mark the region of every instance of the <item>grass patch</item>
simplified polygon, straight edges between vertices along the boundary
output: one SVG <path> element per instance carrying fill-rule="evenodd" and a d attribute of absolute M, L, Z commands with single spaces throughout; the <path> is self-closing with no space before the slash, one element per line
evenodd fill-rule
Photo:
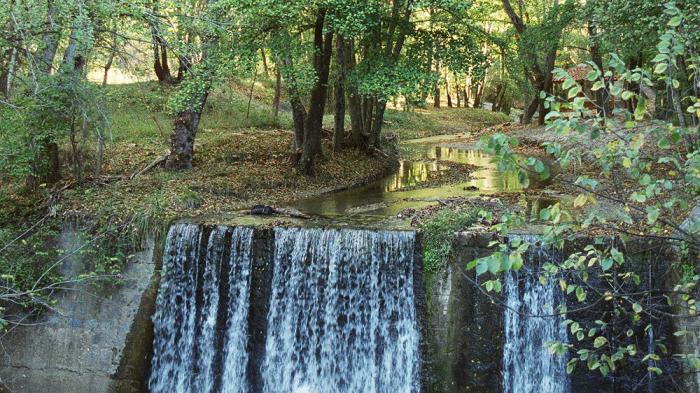
<path fill-rule="evenodd" d="M 424 242 L 423 247 L 424 269 L 429 272 L 434 272 L 438 271 L 446 265 L 448 256 L 451 251 L 455 233 L 474 224 L 478 218 L 478 210 L 474 209 L 466 210 L 454 210 L 446 208 L 439 210 L 421 224 L 421 228 Z"/>
<path fill-rule="evenodd" d="M 509 122 L 510 118 L 504 114 L 483 109 L 469 108 L 431 108 L 429 109 L 417 109 L 411 112 L 405 112 L 393 110 L 387 110 L 385 117 L 386 129 L 399 135 L 400 139 L 405 140 L 434 136 L 475 132 L 487 127 Z"/>

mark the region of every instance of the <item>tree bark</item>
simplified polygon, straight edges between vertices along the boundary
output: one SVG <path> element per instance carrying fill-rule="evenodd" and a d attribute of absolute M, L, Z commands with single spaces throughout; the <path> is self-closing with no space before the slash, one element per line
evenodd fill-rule
<path fill-rule="evenodd" d="M 117 49 L 117 39 L 116 26 L 114 26 L 115 31 L 113 33 L 112 42 L 112 46 L 110 49 L 110 53 L 107 61 L 104 67 L 104 72 L 102 85 L 104 88 L 107 84 L 108 78 L 108 74 L 112 66 L 113 62 Z"/>
<path fill-rule="evenodd" d="M 164 83 L 170 83 L 173 81 L 168 62 L 167 43 L 163 37 L 158 22 L 154 19 L 149 18 L 148 21 L 151 30 L 153 57 L 153 61 L 154 71 L 159 82 Z M 158 2 L 154 0 L 153 9 L 153 14 L 158 14 Z M 157 16 L 152 17 L 156 18 Z"/>
<path fill-rule="evenodd" d="M 324 30 L 326 15 L 326 10 L 322 7 L 318 12 L 314 28 L 314 66 L 318 80 L 311 92 L 311 96 L 308 114 L 305 122 L 304 133 L 303 150 L 298 165 L 300 172 L 309 175 L 313 173 L 315 163 L 318 157 L 322 155 L 321 137 L 322 123 L 325 107 L 327 95 L 329 73 L 333 47 L 333 33 L 330 31 L 324 34 Z"/>
<path fill-rule="evenodd" d="M 269 78 L 270 74 L 269 73 L 269 69 L 266 56 L 265 51 L 262 47 L 260 50 L 265 76 Z"/>
<path fill-rule="evenodd" d="M 449 82 L 449 76 L 446 72 L 445 79 L 445 90 L 447 98 L 447 104 L 449 108 L 452 108 L 453 106 L 451 95 L 450 87 Z"/>
<path fill-rule="evenodd" d="M 46 29 L 43 34 L 42 39 L 43 52 L 39 64 L 39 71 L 45 75 L 49 75 L 51 72 L 53 67 L 53 63 L 58 47 L 60 39 L 60 31 L 55 21 L 56 6 L 53 0 L 47 0 L 47 10 Z"/>
<path fill-rule="evenodd" d="M 173 170 L 188 170 L 192 168 L 192 164 L 194 151 L 194 143 L 199 123 L 201 118 L 202 108 L 206 102 L 207 96 L 206 94 L 200 98 L 201 106 L 185 110 L 178 114 L 173 123 L 173 132 L 171 136 L 171 150 L 166 162 L 166 168 Z"/>
<path fill-rule="evenodd" d="M 599 40 L 595 22 L 591 20 L 588 24 L 587 28 L 589 36 L 589 48 L 592 60 L 597 66 L 601 73 L 604 73 L 604 67 L 599 45 Z M 612 111 L 610 107 L 609 91 L 608 91 L 607 87 L 598 90 L 596 93 L 596 100 L 597 110 L 599 114 L 608 117 L 612 115 Z"/>
<path fill-rule="evenodd" d="M 362 111 L 362 100 L 356 86 L 350 82 L 346 87 L 348 92 L 348 104 L 351 123 L 351 132 L 349 144 L 350 147 L 358 148 L 362 148 L 364 144 L 364 140 L 363 133 L 364 127 Z M 350 73 L 356 66 L 354 39 L 345 39 L 346 47 L 345 52 L 347 64 L 347 72 Z"/>
<path fill-rule="evenodd" d="M 441 106 L 441 97 L 439 84 L 436 84 L 434 90 L 434 105 L 433 103 L 434 108 L 440 108 Z M 436 68 L 436 69 L 439 75 L 439 64 Z"/>
<path fill-rule="evenodd" d="M 274 115 L 275 120 L 277 121 L 279 117 L 280 102 L 281 96 L 281 73 L 278 67 L 276 67 L 275 72 L 275 83 L 273 103 Z"/>
<path fill-rule="evenodd" d="M 456 82 L 456 87 L 455 85 L 456 92 L 457 104 L 457 108 L 460 108 L 461 106 L 461 92 L 460 87 L 458 82 Z"/>
<path fill-rule="evenodd" d="M 170 170 L 188 170 L 192 168 L 193 162 L 195 138 L 204 108 L 213 82 L 211 65 L 207 63 L 211 61 L 210 49 L 216 45 L 216 37 L 203 35 L 201 45 L 201 58 L 200 63 L 202 70 L 198 71 L 202 74 L 196 76 L 194 72 L 187 73 L 191 77 L 201 77 L 203 86 L 201 92 L 189 106 L 178 113 L 173 122 L 173 131 L 171 135 L 171 143 L 170 152 L 165 161 L 165 167 Z M 209 7 L 211 0 L 206 1 L 206 7 Z"/>
<path fill-rule="evenodd" d="M 336 43 L 336 56 L 337 74 L 335 91 L 334 138 L 333 150 L 337 152 L 343 149 L 345 130 L 345 110 L 346 102 L 345 95 L 346 73 L 347 62 L 345 52 L 345 44 L 344 39 L 338 35 Z"/>

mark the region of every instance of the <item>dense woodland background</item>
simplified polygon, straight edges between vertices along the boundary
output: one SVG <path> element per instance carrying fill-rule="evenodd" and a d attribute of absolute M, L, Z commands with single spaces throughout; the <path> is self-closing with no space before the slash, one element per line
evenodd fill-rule
<path fill-rule="evenodd" d="M 599 0 L 288 0 L 4 0 L 0 7 L 0 189 L 0 276 L 3 310 L 51 308 L 56 290 L 78 280 L 118 277 L 129 250 L 171 218 L 188 213 L 219 213 L 231 200 L 276 202 L 304 196 L 311 190 L 358 182 L 389 170 L 398 138 L 483 130 L 498 123 L 522 123 L 533 134 L 561 136 L 540 146 L 561 170 L 556 180 L 567 187 L 573 203 L 544 208 L 539 217 L 548 224 L 545 242 L 557 245 L 583 229 L 620 239 L 615 244 L 591 242 L 590 248 L 551 268 L 550 274 L 569 272 L 571 279 L 560 286 L 579 303 L 595 297 L 615 303 L 610 312 L 634 327 L 656 318 L 697 317 L 698 225 L 686 220 L 700 193 L 699 117 L 700 109 L 700 1 Z M 553 353 L 571 352 L 574 368 L 577 360 L 606 375 L 631 358 L 661 374 L 657 358 L 614 340 L 606 326 L 588 327 L 571 320 L 571 332 L 578 344 L 551 343 Z M 670 240 L 679 253 L 665 265 L 672 283 L 667 294 L 635 289 L 640 276 L 625 269 L 624 243 L 629 237 Z M 535 175 L 546 179 L 553 174 L 540 157 L 523 158 L 517 140 L 505 132 L 487 132 L 480 146 L 505 169 L 518 171 L 524 184 Z M 75 277 L 57 268 L 67 256 L 51 244 L 63 224 L 72 220 L 90 223 L 82 252 L 94 254 L 91 274 Z M 520 241 L 500 246 L 494 257 L 471 264 L 478 274 L 488 274 L 487 292 L 500 292 L 500 275 L 522 265 Z M 595 293 L 580 280 L 594 270 L 610 283 L 610 292 Z M 691 373 L 700 368 L 697 353 L 668 354 Z M 520 219 L 505 215 L 497 220 L 484 211 L 483 218 L 503 234 Z M 27 317 L 11 312 L 0 313 L 0 329 L 16 326 Z M 621 213 L 614 219 L 604 213 L 613 207 Z"/>

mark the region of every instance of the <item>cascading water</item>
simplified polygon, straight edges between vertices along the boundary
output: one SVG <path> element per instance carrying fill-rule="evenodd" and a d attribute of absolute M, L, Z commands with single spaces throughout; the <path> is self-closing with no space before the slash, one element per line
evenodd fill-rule
<path fill-rule="evenodd" d="M 155 334 L 151 374 L 148 384 L 151 393 L 260 393 L 261 388 L 265 393 L 420 393 L 419 333 L 414 288 L 414 234 L 410 232 L 278 228 L 274 230 L 274 250 L 253 248 L 253 229 L 214 227 L 209 234 L 197 225 L 180 224 L 172 226 L 165 242 L 164 269 L 154 322 Z M 252 269 L 254 251 L 257 261 L 261 258 L 274 264 L 267 280 L 269 291 L 250 286 L 266 274 Z M 266 330 L 253 329 L 252 320 L 266 319 Z M 250 356 L 258 346 L 261 350 Z"/>
<path fill-rule="evenodd" d="M 215 386 L 221 384 L 223 392 L 240 393 L 246 392 L 245 372 L 247 364 L 246 340 L 252 241 L 252 229 L 216 227 L 210 233 L 205 250 L 200 250 L 203 234 L 200 226 L 188 224 L 172 225 L 167 237 L 164 255 L 164 269 L 154 322 L 155 336 L 150 380 L 148 385 L 151 393 L 206 393 L 215 391 Z M 222 321 L 226 325 L 225 334 L 218 334 Z M 226 248 L 226 237 L 230 233 L 230 248 Z M 225 382 L 216 380 L 217 376 L 222 374 Z M 223 361 L 219 355 L 223 347 Z M 199 263 L 203 256 L 204 264 Z"/>
<path fill-rule="evenodd" d="M 556 257 L 540 247 L 535 246 L 536 238 L 525 238 L 524 241 L 530 243 L 529 262 L 519 273 L 512 272 L 506 276 L 504 288 L 504 299 L 507 306 L 504 311 L 504 325 L 505 340 L 503 356 L 503 392 L 508 393 L 569 393 L 570 383 L 566 370 L 567 359 L 550 354 L 546 344 L 550 341 L 567 342 L 567 332 L 563 322 L 563 317 L 553 317 L 554 309 L 562 300 L 555 281 L 551 279 L 542 284 L 536 271 L 542 264 Z"/>
<path fill-rule="evenodd" d="M 262 371 L 265 393 L 416 393 L 420 391 L 419 366 L 419 337 L 413 288 L 413 268 L 414 234 L 409 232 L 378 232 L 354 230 L 279 229 L 275 230 L 275 263 L 267 331 L 266 353 Z"/>

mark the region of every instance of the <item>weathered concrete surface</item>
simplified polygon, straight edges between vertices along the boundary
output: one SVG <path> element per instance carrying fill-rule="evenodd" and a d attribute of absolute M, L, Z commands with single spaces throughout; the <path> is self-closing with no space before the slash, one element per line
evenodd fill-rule
<path fill-rule="evenodd" d="M 500 392 L 500 368 L 503 338 L 502 333 L 502 312 L 487 297 L 480 294 L 471 280 L 476 280 L 474 272 L 465 270 L 467 263 L 474 259 L 488 255 L 493 251 L 487 247 L 492 238 L 489 233 L 461 233 L 453 245 L 453 251 L 443 271 L 426 273 L 426 293 L 428 316 L 428 335 L 430 383 L 431 393 Z"/>
<path fill-rule="evenodd" d="M 686 331 L 687 333 L 683 336 L 676 337 L 675 343 L 680 353 L 693 354 L 696 358 L 700 358 L 700 316 L 689 317 L 687 308 L 678 308 L 675 310 L 681 317 L 674 318 L 675 328 L 679 331 Z M 683 384 L 688 393 L 700 393 L 700 373 L 688 366 L 682 371 L 686 372 L 683 379 Z M 687 219 L 682 223 L 681 228 L 685 231 L 690 231 L 700 223 L 700 204 L 697 204 L 691 212 Z M 690 251 L 688 258 L 694 258 L 695 274 L 700 274 L 700 267 L 698 255 Z M 700 299 L 700 288 L 695 288 L 695 299 Z"/>
<path fill-rule="evenodd" d="M 476 258 L 486 256 L 494 251 L 488 247 L 489 242 L 496 239 L 494 234 L 476 230 L 458 234 L 444 270 L 426 274 L 426 292 L 428 315 L 428 344 L 431 393 L 502 392 L 501 375 L 503 348 L 503 308 L 498 297 L 493 300 L 477 289 L 478 280 L 473 271 L 466 270 L 467 263 Z M 668 380 L 659 378 L 651 386 L 646 383 L 640 384 L 647 376 L 646 365 L 637 361 L 603 377 L 598 372 L 590 372 L 579 366 L 571 377 L 572 391 L 577 393 L 628 392 L 648 391 L 663 392 L 680 391 L 665 388 Z M 640 290 L 666 287 L 667 275 L 661 273 L 671 257 L 666 252 L 667 247 L 663 243 L 641 240 L 627 242 L 625 251 L 630 259 L 629 268 L 638 273 L 642 279 Z M 587 312 L 571 313 L 572 318 L 592 324 L 606 311 L 607 303 L 592 308 L 580 307 Z M 670 337 L 673 331 L 669 320 L 653 321 L 654 330 L 659 336 Z M 593 239 L 580 239 L 566 244 L 564 255 L 580 250 Z M 644 321 L 635 328 L 635 337 L 641 337 L 641 349 L 645 351 L 646 335 L 644 328 L 648 324 Z M 661 367 L 674 374 L 677 370 L 668 356 L 661 355 Z M 700 351 L 699 334 L 685 344 L 690 352 Z M 592 276 L 590 284 L 596 286 L 596 279 Z M 683 393 L 697 392 L 697 390 L 688 390 Z M 695 324 L 691 329 L 699 329 Z"/>
<path fill-rule="evenodd" d="M 154 306 L 157 287 L 156 267 L 154 263 L 154 244 L 150 241 L 144 250 L 134 255 L 125 267 L 123 284 L 109 288 L 81 284 L 63 294 L 56 307 L 57 313 L 51 312 L 32 322 L 39 325 L 16 328 L 3 338 L 4 350 L 0 355 L 0 376 L 8 393 L 128 393 L 145 392 L 144 382 L 152 340 L 152 328 L 150 317 Z M 75 236 L 69 231 L 60 236 L 65 250 L 71 250 L 71 238 Z M 69 269 L 79 269 L 81 262 L 78 258 L 67 265 Z"/>

